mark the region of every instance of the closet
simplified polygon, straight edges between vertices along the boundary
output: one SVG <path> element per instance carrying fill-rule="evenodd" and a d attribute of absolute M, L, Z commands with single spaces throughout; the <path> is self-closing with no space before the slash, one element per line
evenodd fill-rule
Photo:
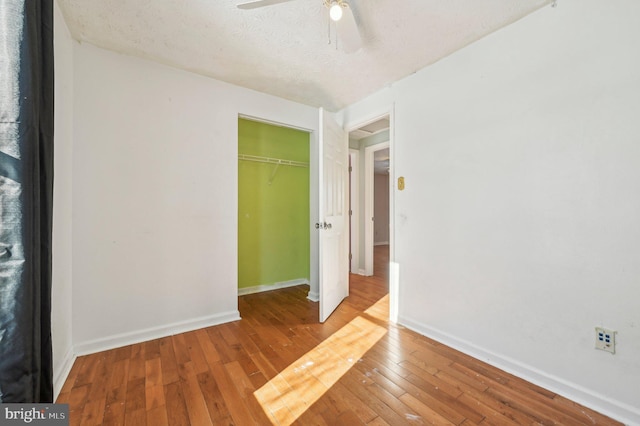
<path fill-rule="evenodd" d="M 244 294 L 309 283 L 310 269 L 309 144 L 309 133 L 295 129 L 239 118 L 238 127 L 238 293 Z"/>

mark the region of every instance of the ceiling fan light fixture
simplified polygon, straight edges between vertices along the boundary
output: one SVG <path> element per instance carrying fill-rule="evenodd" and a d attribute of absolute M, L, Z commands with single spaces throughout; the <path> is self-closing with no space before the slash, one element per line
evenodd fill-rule
<path fill-rule="evenodd" d="M 343 13 L 342 6 L 339 1 L 333 0 L 330 5 L 329 12 L 330 18 L 334 21 L 339 21 L 342 17 Z"/>

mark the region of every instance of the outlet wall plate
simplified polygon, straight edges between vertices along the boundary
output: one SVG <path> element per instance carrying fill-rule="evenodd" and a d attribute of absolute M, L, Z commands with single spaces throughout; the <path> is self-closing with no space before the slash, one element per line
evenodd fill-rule
<path fill-rule="evenodd" d="M 616 331 L 603 328 L 604 327 L 595 327 L 595 334 L 596 339 L 595 344 L 595 348 L 601 350 L 609 352 L 615 355 L 615 337 Z"/>

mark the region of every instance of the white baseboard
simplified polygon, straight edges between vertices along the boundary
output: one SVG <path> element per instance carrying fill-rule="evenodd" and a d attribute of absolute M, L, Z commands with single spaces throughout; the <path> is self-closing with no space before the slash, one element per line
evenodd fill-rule
<path fill-rule="evenodd" d="M 366 276 L 366 272 L 365 269 L 359 269 L 358 271 L 358 275 Z"/>
<path fill-rule="evenodd" d="M 53 375 L 54 401 L 57 399 L 64 384 L 67 378 L 76 359 L 72 347 L 69 347 L 63 359 L 59 369 L 55 370 Z"/>
<path fill-rule="evenodd" d="M 389 241 L 385 241 L 381 242 L 374 242 L 374 246 L 387 245 L 389 245 Z"/>
<path fill-rule="evenodd" d="M 74 351 L 76 356 L 80 356 L 151 340 L 202 328 L 221 324 L 241 319 L 238 310 L 197 318 L 156 327 L 114 335 L 84 342 L 74 345 Z"/>
<path fill-rule="evenodd" d="M 269 291 L 279 289 L 301 285 L 309 285 L 309 280 L 305 278 L 301 278 L 287 281 L 264 285 L 259 285 L 251 287 L 239 288 L 238 293 L 239 296 L 261 292 Z"/>
<path fill-rule="evenodd" d="M 516 360 L 492 352 L 465 340 L 460 339 L 449 334 L 402 316 L 398 319 L 398 323 L 412 330 L 500 369 L 574 401 L 628 425 L 640 425 L 640 410 L 627 404 L 612 399 L 555 376 L 549 374 Z"/>
<path fill-rule="evenodd" d="M 319 292 L 315 292 L 309 291 L 307 298 L 309 300 L 315 302 L 319 302 L 320 298 L 319 297 Z"/>

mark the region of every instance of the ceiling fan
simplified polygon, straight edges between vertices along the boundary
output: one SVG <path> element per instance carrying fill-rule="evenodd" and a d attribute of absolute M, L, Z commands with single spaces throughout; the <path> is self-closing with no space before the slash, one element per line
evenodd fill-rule
<path fill-rule="evenodd" d="M 321 0 L 323 4 L 329 11 L 330 20 L 336 24 L 336 28 L 338 39 L 341 43 L 342 49 L 347 53 L 355 52 L 361 48 L 362 42 L 357 24 L 351 8 L 346 0 Z M 253 0 L 244 3 L 238 4 L 237 7 L 245 10 L 263 7 L 291 1 L 294 0 Z"/>

